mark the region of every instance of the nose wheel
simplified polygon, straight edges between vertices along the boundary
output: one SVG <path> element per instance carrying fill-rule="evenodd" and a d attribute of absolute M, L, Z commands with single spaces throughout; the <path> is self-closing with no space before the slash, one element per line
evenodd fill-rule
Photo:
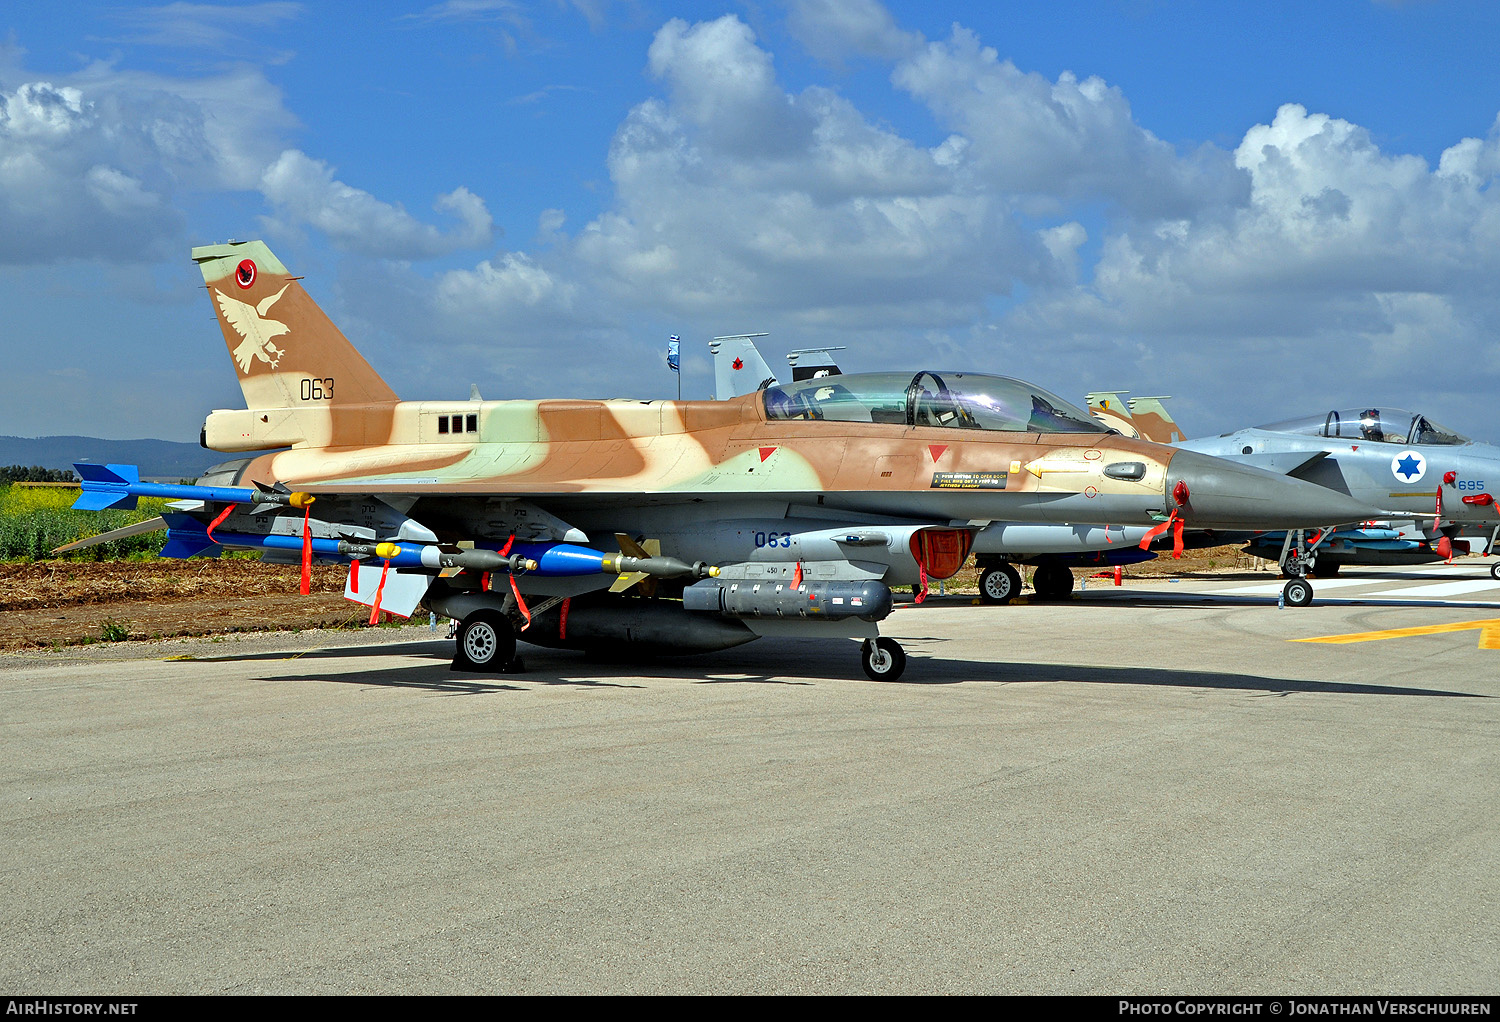
<path fill-rule="evenodd" d="M 1310 583 L 1304 578 L 1297 577 L 1287 582 L 1283 589 L 1283 599 L 1288 606 L 1302 607 L 1310 605 L 1313 600 L 1313 589 Z"/>
<path fill-rule="evenodd" d="M 904 671 L 906 664 L 906 656 L 901 646 L 893 639 L 886 637 L 880 637 L 873 639 L 866 639 L 861 648 L 861 662 L 863 670 L 872 681 L 893 681 L 899 678 Z"/>

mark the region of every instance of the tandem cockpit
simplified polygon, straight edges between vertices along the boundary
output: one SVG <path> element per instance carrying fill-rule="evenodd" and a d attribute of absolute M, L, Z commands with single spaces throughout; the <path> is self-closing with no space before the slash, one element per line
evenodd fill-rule
<path fill-rule="evenodd" d="M 1471 439 L 1439 425 L 1422 414 L 1398 408 L 1387 407 L 1383 409 L 1371 407 L 1362 409 L 1332 410 L 1321 416 L 1311 416 L 1258 427 L 1267 431 L 1284 432 L 1360 442 L 1418 445 L 1455 446 L 1471 443 Z"/>
<path fill-rule="evenodd" d="M 817 378 L 766 388 L 762 393 L 768 420 L 815 420 L 971 429 L 1008 432 L 1068 433 L 1100 433 L 1109 432 L 1086 412 L 1056 395 L 1012 378 L 973 373 L 920 371 L 914 375 L 903 373 L 859 373 Z"/>

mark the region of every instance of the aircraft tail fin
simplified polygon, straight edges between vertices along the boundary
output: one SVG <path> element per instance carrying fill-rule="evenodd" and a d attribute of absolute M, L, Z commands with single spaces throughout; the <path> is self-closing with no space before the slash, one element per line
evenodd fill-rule
<path fill-rule="evenodd" d="M 191 257 L 199 264 L 249 409 L 294 409 L 307 414 L 319 414 L 338 404 L 394 404 L 398 397 L 326 315 L 263 242 L 247 241 L 193 248 Z"/>
<path fill-rule="evenodd" d="M 1113 429 L 1128 437 L 1140 437 L 1141 433 L 1132 418 L 1128 403 L 1121 395 L 1128 392 L 1120 391 L 1092 392 L 1086 395 L 1088 409 L 1095 419 L 1108 428 Z"/>
<path fill-rule="evenodd" d="M 792 369 L 794 383 L 809 379 L 837 375 L 841 375 L 842 371 L 831 353 L 840 350 L 844 350 L 844 346 L 828 346 L 816 348 L 801 349 L 787 353 L 787 360 Z"/>
<path fill-rule="evenodd" d="M 714 358 L 715 378 L 715 397 L 721 401 L 749 394 L 779 382 L 757 349 L 753 338 L 768 336 L 764 333 L 722 336 L 711 339 L 710 350 Z"/>
<path fill-rule="evenodd" d="M 1161 402 L 1170 399 L 1170 396 L 1147 396 L 1128 399 L 1131 416 L 1142 438 L 1159 443 L 1174 443 L 1187 439 L 1185 435 Z"/>

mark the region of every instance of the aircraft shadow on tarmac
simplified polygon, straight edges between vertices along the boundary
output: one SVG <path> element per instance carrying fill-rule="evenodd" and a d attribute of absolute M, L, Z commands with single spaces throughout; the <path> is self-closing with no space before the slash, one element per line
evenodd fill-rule
<path fill-rule="evenodd" d="M 384 656 L 429 660 L 419 665 L 405 663 L 329 675 L 306 672 L 261 678 L 267 682 L 318 682 L 419 689 L 450 695 L 477 695 L 525 691 L 538 685 L 589 688 L 644 688 L 641 678 L 688 681 L 697 684 L 747 684 L 814 685 L 821 681 L 903 686 L 1061 683 L 1247 691 L 1274 695 L 1315 694 L 1491 698 L 1483 694 L 1437 689 L 1267 677 L 1233 672 L 1115 666 L 968 660 L 930 656 L 920 646 L 946 640 L 935 637 L 906 637 L 910 657 L 906 673 L 897 681 L 872 682 L 850 669 L 854 644 L 797 639 L 742 652 L 735 663 L 727 653 L 611 663 L 574 653 L 521 645 L 525 670 L 509 675 L 464 674 L 450 670 L 451 646 L 442 641 L 314 650 L 301 655 L 263 654 L 215 659 L 256 661 Z"/>

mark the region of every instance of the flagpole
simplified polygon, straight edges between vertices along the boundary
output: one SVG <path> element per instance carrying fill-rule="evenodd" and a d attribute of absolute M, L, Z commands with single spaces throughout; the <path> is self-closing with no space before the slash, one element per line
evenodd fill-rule
<path fill-rule="evenodd" d="M 667 353 L 667 365 L 677 376 L 677 401 L 681 402 L 680 337 L 675 334 L 669 337 Z"/>

